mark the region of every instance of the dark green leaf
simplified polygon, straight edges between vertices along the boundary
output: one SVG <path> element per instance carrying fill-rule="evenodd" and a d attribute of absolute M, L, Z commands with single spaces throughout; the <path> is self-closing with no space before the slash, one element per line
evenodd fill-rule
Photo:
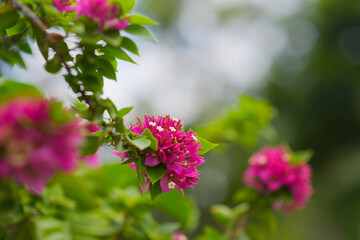
<path fill-rule="evenodd" d="M 127 32 L 133 35 L 137 36 L 150 40 L 154 42 L 156 42 L 156 40 L 154 36 L 151 32 L 151 31 L 144 27 L 140 25 L 130 25 L 124 30 Z"/>
<path fill-rule="evenodd" d="M 218 146 L 218 144 L 214 144 L 201 138 L 198 138 L 201 144 L 201 149 L 197 153 L 197 154 L 202 155 L 206 153 L 217 146 Z"/>
<path fill-rule="evenodd" d="M 18 15 L 17 11 L 11 11 L 7 12 L 0 14 L 0 20 L 1 18 L 0 25 L 0 30 L 4 30 L 13 26 L 16 24 L 19 18 L 19 13 Z"/>
<path fill-rule="evenodd" d="M 118 59 L 126 61 L 133 63 L 135 63 L 121 48 L 110 46 L 112 45 L 106 45 L 101 51 L 112 56 L 117 58 Z"/>
<path fill-rule="evenodd" d="M 105 41 L 114 47 L 120 47 L 122 41 L 122 37 L 120 35 L 119 31 L 111 30 L 103 33 L 102 35 Z"/>
<path fill-rule="evenodd" d="M 134 54 L 139 55 L 138 47 L 137 46 L 131 39 L 124 37 L 121 45 L 121 48 L 123 48 Z"/>
<path fill-rule="evenodd" d="M 144 176 L 143 172 L 145 164 L 144 163 L 145 160 L 141 157 L 139 157 L 135 160 L 135 164 L 137 172 L 138 178 L 140 183 L 144 190 L 146 187 L 146 185 Z"/>
<path fill-rule="evenodd" d="M 103 80 L 102 75 L 94 72 L 90 72 L 92 73 L 86 73 L 82 75 L 79 76 L 79 77 L 82 81 L 85 89 L 86 91 L 90 91 L 96 93 L 101 93 L 103 88 Z"/>
<path fill-rule="evenodd" d="M 161 163 L 153 167 L 147 166 L 145 166 L 145 170 L 152 184 L 153 184 L 160 180 L 165 174 L 167 170 L 167 167 L 163 164 Z"/>
<path fill-rule="evenodd" d="M 97 69 L 99 73 L 100 73 L 107 78 L 111 79 L 116 80 L 116 78 L 115 69 L 114 69 L 112 64 L 107 60 L 103 58 L 97 58 Z"/>
<path fill-rule="evenodd" d="M 40 51 L 45 59 L 46 61 L 48 58 L 49 43 L 46 41 L 45 40 L 44 34 L 39 30 L 37 26 L 33 25 L 32 29 L 38 46 L 40 50 Z"/>
<path fill-rule="evenodd" d="M 52 73 L 54 74 L 58 72 L 62 69 L 62 65 L 58 55 L 56 53 L 53 58 L 49 60 L 48 59 L 45 65 L 45 70 L 46 68 L 47 72 Z"/>
<path fill-rule="evenodd" d="M 125 133 L 125 128 L 126 130 L 124 123 L 124 121 L 122 117 L 117 117 L 115 121 L 114 126 L 117 131 L 121 133 Z"/>
<path fill-rule="evenodd" d="M 162 192 L 161 186 L 160 185 L 160 181 L 158 181 L 158 182 L 152 185 L 150 189 L 150 194 L 152 201 L 154 201 L 159 197 Z"/>

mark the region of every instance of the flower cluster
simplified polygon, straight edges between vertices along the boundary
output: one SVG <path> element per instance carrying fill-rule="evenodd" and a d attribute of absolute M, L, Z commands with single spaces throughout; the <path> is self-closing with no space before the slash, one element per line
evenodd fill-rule
<path fill-rule="evenodd" d="M 52 178 L 56 171 L 70 172 L 78 165 L 76 160 L 80 159 L 77 148 L 81 143 L 84 136 L 81 132 L 84 130 L 79 121 L 72 118 L 64 119 L 60 121 L 54 120 L 52 116 L 54 110 L 59 110 L 53 106 L 60 107 L 61 111 L 56 114 L 64 114 L 66 113 L 58 103 L 54 101 L 49 101 L 37 98 L 29 98 L 25 99 L 15 99 L 8 102 L 0 107 L 0 179 L 10 177 L 26 187 L 32 192 L 36 194 L 41 193 L 48 180 Z M 97 165 L 98 163 L 96 156 L 91 156 L 86 160 L 91 165 Z"/>
<path fill-rule="evenodd" d="M 282 148 L 279 147 L 275 148 L 264 148 L 261 152 L 257 153 L 250 159 L 249 166 L 244 175 L 244 181 L 245 185 L 255 188 L 266 194 L 277 192 L 284 189 L 292 195 L 293 200 L 285 207 L 292 208 L 303 208 L 312 193 L 312 187 L 310 186 L 311 170 L 309 166 L 305 163 L 294 165 L 290 163 L 290 155 Z M 278 208 L 282 206 L 282 200 L 278 200 L 273 207 Z"/>
<path fill-rule="evenodd" d="M 201 146 L 201 144 L 198 140 L 195 133 L 190 130 L 185 133 L 181 131 L 182 127 L 181 120 L 171 118 L 168 115 L 164 117 L 159 115 L 159 117 L 149 116 L 145 115 L 145 119 L 142 121 L 139 117 L 137 125 L 133 125 L 130 127 L 130 131 L 136 134 L 141 135 L 145 129 L 149 129 L 157 141 L 158 142 L 158 146 L 157 150 L 140 153 L 145 157 L 145 166 L 153 167 L 162 164 L 167 168 L 165 175 L 160 180 L 160 185 L 163 192 L 166 192 L 172 189 L 179 189 L 183 190 L 197 183 L 200 172 L 195 168 L 204 162 L 203 156 L 199 156 L 197 153 Z M 147 176 L 145 170 L 146 188 L 144 192 L 148 190 L 151 184 Z M 130 156 L 126 153 L 122 154 L 115 152 L 116 155 L 124 158 Z M 131 168 L 136 169 L 134 163 L 131 163 Z"/>
<path fill-rule="evenodd" d="M 77 17 L 84 16 L 89 18 L 98 23 L 101 28 L 105 26 L 115 29 L 120 30 L 125 29 L 129 23 L 128 19 L 124 18 L 120 18 L 121 12 L 121 7 L 117 4 L 111 3 L 107 0 L 54 0 L 54 3 L 58 10 L 64 12 L 68 12 L 73 11 L 77 12 Z"/>

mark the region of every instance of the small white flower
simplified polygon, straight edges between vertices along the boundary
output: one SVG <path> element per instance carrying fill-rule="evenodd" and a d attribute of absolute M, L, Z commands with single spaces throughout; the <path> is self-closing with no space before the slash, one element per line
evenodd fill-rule
<path fill-rule="evenodd" d="M 194 135 L 192 135 L 192 137 L 194 141 L 198 141 L 198 138 Z"/>
<path fill-rule="evenodd" d="M 180 120 L 176 118 L 172 118 L 173 121 L 176 122 Z"/>
<path fill-rule="evenodd" d="M 176 129 L 174 127 L 170 127 L 170 130 L 174 132 L 176 132 Z"/>
<path fill-rule="evenodd" d="M 164 129 L 160 126 L 158 126 L 157 129 L 159 132 L 163 131 Z"/>
<path fill-rule="evenodd" d="M 174 189 L 176 185 L 174 182 L 170 181 L 168 184 L 168 188 L 170 189 Z"/>
<path fill-rule="evenodd" d="M 154 126 L 157 124 L 154 122 L 149 122 L 149 125 Z"/>

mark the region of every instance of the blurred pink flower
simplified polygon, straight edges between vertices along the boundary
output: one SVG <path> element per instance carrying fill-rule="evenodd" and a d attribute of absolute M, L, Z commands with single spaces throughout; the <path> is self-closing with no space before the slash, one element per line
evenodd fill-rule
<path fill-rule="evenodd" d="M 85 16 L 91 19 L 98 24 L 102 28 L 106 26 L 114 29 L 121 30 L 125 29 L 129 25 L 129 20 L 124 18 L 120 18 L 121 10 L 120 4 L 111 3 L 107 0 L 72 0 L 74 1 L 68 0 L 54 0 L 54 4 L 58 9 L 58 10 L 63 12 L 76 11 L 78 17 Z"/>
<path fill-rule="evenodd" d="M 172 237 L 172 240 L 188 240 L 188 238 L 182 233 L 184 232 L 175 232 Z"/>
<path fill-rule="evenodd" d="M 245 173 L 243 179 L 245 185 L 255 188 L 264 193 L 267 194 L 280 191 L 282 189 L 286 189 L 293 197 L 292 202 L 285 207 L 289 208 L 302 208 L 305 206 L 306 202 L 312 194 L 312 189 L 310 184 L 311 176 L 311 168 L 305 163 L 294 165 L 291 164 L 289 155 L 286 150 L 280 147 L 275 148 L 264 148 L 263 150 L 251 157 L 248 168 Z M 280 209 L 283 202 L 281 199 L 274 203 L 274 209 Z"/>
<path fill-rule="evenodd" d="M 74 8 L 74 6 L 72 6 L 72 2 L 75 2 L 71 0 L 54 0 L 54 4 L 57 8 L 58 10 L 62 12 L 72 11 L 76 10 Z"/>
<path fill-rule="evenodd" d="M 51 104 L 55 101 L 50 101 L 34 98 L 28 99 L 15 99 L 8 102 L 0 107 L 0 178 L 11 177 L 21 184 L 25 186 L 32 192 L 37 194 L 41 193 L 47 182 L 57 171 L 70 172 L 76 168 L 78 164 L 77 162 L 80 158 L 78 154 L 77 148 L 82 141 L 81 128 L 79 121 L 75 119 L 59 121 L 52 120 L 52 113 Z M 91 163 L 94 164 L 98 161 L 96 156 L 91 156 Z"/>
<path fill-rule="evenodd" d="M 145 129 L 149 129 L 158 142 L 158 149 L 150 152 L 143 153 L 145 160 L 145 165 L 152 167 L 162 164 L 167 168 L 165 175 L 161 178 L 160 183 L 163 192 L 166 192 L 172 189 L 181 189 L 182 191 L 189 187 L 197 183 L 200 172 L 195 168 L 204 162 L 203 156 L 197 155 L 197 151 L 200 149 L 201 145 L 197 138 L 195 133 L 190 130 L 185 133 L 181 131 L 182 125 L 180 120 L 172 118 L 168 115 L 164 117 L 162 116 L 157 117 L 145 115 L 145 119 L 142 121 L 139 117 L 137 125 L 133 125 L 130 127 L 130 131 L 140 136 Z M 124 158 L 130 157 L 126 154 L 114 153 L 117 155 Z M 150 182 L 148 179 L 147 183 L 149 186 Z M 146 172 L 144 174 L 147 180 Z M 136 169 L 134 165 L 132 167 Z"/>

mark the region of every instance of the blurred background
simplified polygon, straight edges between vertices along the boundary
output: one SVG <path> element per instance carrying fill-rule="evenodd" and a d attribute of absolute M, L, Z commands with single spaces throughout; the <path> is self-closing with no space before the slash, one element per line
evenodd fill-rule
<path fill-rule="evenodd" d="M 263 144 L 288 144 L 294 150 L 312 149 L 316 153 L 310 163 L 313 168 L 315 194 L 307 208 L 299 213 L 279 214 L 280 223 L 277 232 L 269 234 L 267 239 L 280 240 L 326 240 L 360 239 L 360 1 L 350 0 L 183 0 L 144 0 L 137 3 L 137 10 L 157 20 L 161 24 L 152 28 L 158 40 L 157 44 L 138 40 L 141 57 L 133 56 L 138 65 L 119 61 L 118 82 L 106 80 L 104 94 L 108 96 L 120 107 L 136 106 L 126 121 L 134 122 L 136 116 L 145 113 L 152 115 L 172 115 L 183 120 L 186 128 L 199 128 L 213 121 L 236 105 L 239 95 L 245 94 L 269 100 L 276 110 L 272 125 L 277 133 L 270 141 L 259 142 L 253 146 L 244 147 L 242 143 L 222 145 L 217 152 L 208 155 L 199 183 L 190 193 L 201 208 L 201 223 L 194 234 L 199 233 L 204 225 L 212 225 L 220 228 L 211 218 L 209 211 L 210 205 L 223 203 L 232 205 L 232 196 L 241 185 L 241 175 L 250 155 Z M 47 94 L 69 101 L 73 98 L 66 84 L 61 81 L 61 75 L 50 75 L 41 68 L 44 62 L 40 54 L 35 52 L 35 56 L 25 56 L 28 67 L 27 71 L 5 65 L 0 66 L 8 78 L 28 82 L 33 82 L 45 90 Z M 104 151 L 105 159 L 114 157 Z"/>

